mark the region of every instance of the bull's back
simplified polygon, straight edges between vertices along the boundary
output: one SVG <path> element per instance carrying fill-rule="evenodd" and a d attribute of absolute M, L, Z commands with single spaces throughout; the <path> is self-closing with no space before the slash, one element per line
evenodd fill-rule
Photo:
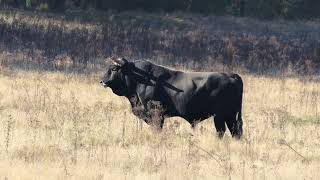
<path fill-rule="evenodd" d="M 192 72 L 190 73 L 182 73 L 175 77 L 171 77 L 167 82 L 178 88 L 182 90 L 181 92 L 175 92 L 167 88 L 166 87 L 166 91 L 171 95 L 172 100 L 181 116 L 185 117 L 188 116 L 188 117 L 192 115 L 192 118 L 200 118 L 211 114 L 213 104 L 217 101 L 217 96 L 219 92 L 221 77 L 222 79 L 222 74 L 218 73 L 214 73 L 206 72 L 202 73 L 198 72 Z"/>

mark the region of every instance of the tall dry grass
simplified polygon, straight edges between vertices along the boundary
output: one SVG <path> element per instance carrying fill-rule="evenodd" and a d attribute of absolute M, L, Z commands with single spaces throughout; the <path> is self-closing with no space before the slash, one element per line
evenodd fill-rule
<path fill-rule="evenodd" d="M 188 123 L 180 118 L 171 118 L 166 120 L 164 130 L 160 132 L 150 127 L 132 115 L 129 103 L 126 99 L 113 94 L 110 89 L 103 89 L 98 82 L 99 75 L 88 76 L 57 73 L 13 72 L 3 70 L 0 76 L 0 160 L 0 177 L 6 179 L 190 179 L 318 179 L 320 175 L 320 131 L 319 102 L 320 84 L 317 80 L 312 81 L 294 78 L 281 79 L 244 75 L 244 99 L 243 103 L 244 135 L 240 141 L 233 140 L 228 132 L 222 141 L 215 137 L 215 129 L 211 118 L 202 122 L 193 131 Z"/>

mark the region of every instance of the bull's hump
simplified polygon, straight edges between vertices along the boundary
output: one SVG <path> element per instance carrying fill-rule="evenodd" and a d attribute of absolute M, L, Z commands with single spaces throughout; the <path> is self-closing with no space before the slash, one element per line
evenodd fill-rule
<path fill-rule="evenodd" d="M 216 72 L 185 72 L 185 73 L 190 75 L 194 77 L 203 77 L 201 78 L 205 77 L 214 76 L 218 77 L 216 76 L 220 76 L 223 74 Z"/>
<path fill-rule="evenodd" d="M 135 66 L 144 70 L 149 70 L 162 71 L 177 72 L 181 72 L 178 70 L 172 69 L 172 68 L 156 64 L 155 64 L 149 61 L 139 60 L 134 62 Z"/>

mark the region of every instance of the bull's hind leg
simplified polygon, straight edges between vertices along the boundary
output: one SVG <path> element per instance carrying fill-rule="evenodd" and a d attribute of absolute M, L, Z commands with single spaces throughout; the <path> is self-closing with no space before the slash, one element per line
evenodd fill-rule
<path fill-rule="evenodd" d="M 228 128 L 232 136 L 232 137 L 237 138 L 239 139 L 241 135 L 240 134 L 237 124 L 237 118 L 236 120 L 237 114 L 235 114 L 237 113 L 233 114 L 229 116 L 227 116 L 227 118 L 225 120 Z"/>
<path fill-rule="evenodd" d="M 216 128 L 217 134 L 218 137 L 221 138 L 223 137 L 226 130 L 225 123 L 225 121 L 223 117 L 221 116 L 216 115 L 214 118 L 214 123 Z"/>
<path fill-rule="evenodd" d="M 159 127 L 162 131 L 164 124 L 164 117 L 161 117 L 159 124 L 160 122 Z"/>

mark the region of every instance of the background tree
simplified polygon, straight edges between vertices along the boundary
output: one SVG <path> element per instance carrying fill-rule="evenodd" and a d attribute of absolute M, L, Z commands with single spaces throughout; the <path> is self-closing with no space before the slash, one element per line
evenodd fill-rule
<path fill-rule="evenodd" d="M 60 12 L 65 10 L 65 0 L 48 0 L 49 9 L 55 11 L 60 11 Z"/>
<path fill-rule="evenodd" d="M 305 19 L 312 18 L 320 18 L 320 0 L 0 0 L 0 8 L 22 8 L 53 11 L 62 11 L 76 8 L 85 10 L 90 9 L 95 9 L 104 11 L 109 10 L 124 11 L 131 10 L 135 10 L 153 12 L 168 12 L 179 11 L 200 13 L 207 14 L 220 15 L 245 16 L 261 18 L 286 18 L 290 19 L 305 18 Z"/>

